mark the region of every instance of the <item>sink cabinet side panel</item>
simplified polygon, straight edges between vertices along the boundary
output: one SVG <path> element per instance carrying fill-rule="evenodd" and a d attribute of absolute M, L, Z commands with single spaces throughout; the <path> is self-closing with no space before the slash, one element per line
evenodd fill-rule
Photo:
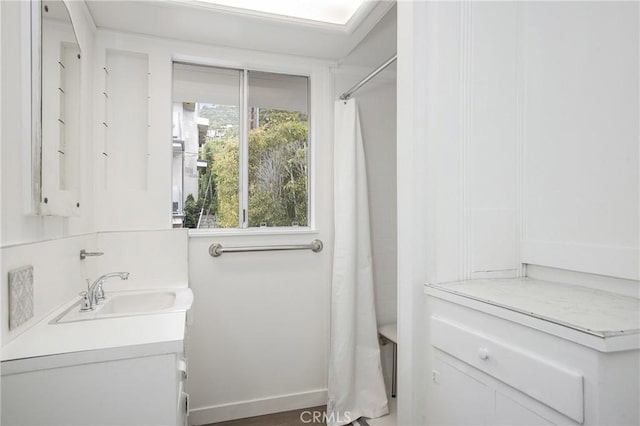
<path fill-rule="evenodd" d="M 177 383 L 176 354 L 164 354 L 155 356 L 87 364 L 7 375 L 2 377 L 2 425 L 28 424 L 33 425 L 145 425 L 176 424 Z"/>

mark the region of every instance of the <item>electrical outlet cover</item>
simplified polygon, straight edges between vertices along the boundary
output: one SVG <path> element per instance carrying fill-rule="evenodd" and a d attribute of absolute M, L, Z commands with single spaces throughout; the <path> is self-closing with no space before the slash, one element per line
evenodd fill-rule
<path fill-rule="evenodd" d="M 33 266 L 26 266 L 9 271 L 9 305 L 10 309 L 9 314 L 9 330 L 15 329 L 33 317 L 34 313 L 33 271 Z"/>

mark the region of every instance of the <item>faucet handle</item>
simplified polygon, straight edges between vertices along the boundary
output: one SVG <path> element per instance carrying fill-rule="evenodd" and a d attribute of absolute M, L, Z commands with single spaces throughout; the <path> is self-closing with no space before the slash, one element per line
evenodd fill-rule
<path fill-rule="evenodd" d="M 80 310 L 81 312 L 85 312 L 93 310 L 90 299 L 89 300 L 89 295 L 87 291 L 83 291 L 78 294 L 81 296 L 80 306 Z"/>
<path fill-rule="evenodd" d="M 104 299 L 105 301 L 105 295 L 102 282 L 99 282 L 95 290 L 95 298 L 96 304 L 100 304 Z"/>

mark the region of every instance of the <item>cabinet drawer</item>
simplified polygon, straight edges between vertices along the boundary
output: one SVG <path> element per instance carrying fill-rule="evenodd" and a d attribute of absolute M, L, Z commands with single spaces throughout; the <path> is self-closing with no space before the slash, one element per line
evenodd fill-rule
<path fill-rule="evenodd" d="M 581 424 L 584 420 L 584 406 L 583 376 L 579 373 L 566 368 L 551 360 L 546 359 L 539 354 L 513 346 L 507 342 L 499 341 L 480 332 L 455 323 L 438 316 L 431 316 L 431 342 L 434 347 L 474 367 L 554 409 Z"/>

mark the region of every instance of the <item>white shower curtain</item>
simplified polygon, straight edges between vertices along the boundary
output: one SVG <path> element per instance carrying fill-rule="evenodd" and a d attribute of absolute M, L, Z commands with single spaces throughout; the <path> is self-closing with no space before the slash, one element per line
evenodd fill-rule
<path fill-rule="evenodd" d="M 327 422 L 329 426 L 345 425 L 362 416 L 372 418 L 379 417 L 388 413 L 388 405 L 381 366 L 375 313 L 366 172 L 363 144 L 359 118 L 355 99 L 335 102 L 334 165 L 334 205 L 335 227 L 331 311 L 331 344 L 329 364 Z"/>

